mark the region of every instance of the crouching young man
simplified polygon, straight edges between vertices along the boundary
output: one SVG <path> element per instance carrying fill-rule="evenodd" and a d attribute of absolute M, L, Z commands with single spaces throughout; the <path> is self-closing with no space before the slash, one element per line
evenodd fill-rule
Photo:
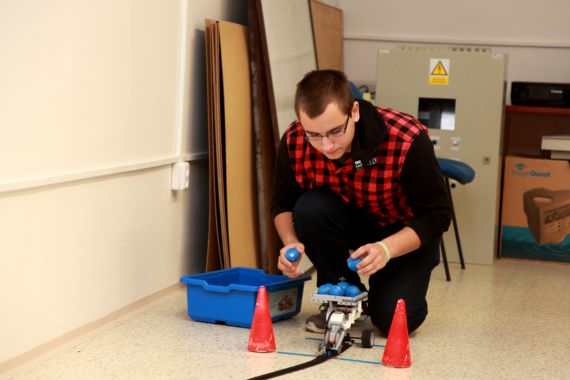
<path fill-rule="evenodd" d="M 271 208 L 276 228 L 284 246 L 280 252 L 278 267 L 286 276 L 295 277 L 301 274 L 298 268 L 299 261 L 291 263 L 284 256 L 286 249 L 294 247 L 302 254 L 306 254 L 316 268 L 318 285 L 339 282 L 340 277 L 366 291 L 359 276 L 369 276 L 369 296 L 367 313 L 376 327 L 387 336 L 398 299 L 405 299 L 409 332 L 414 331 L 422 324 L 428 313 L 426 297 L 432 269 L 439 263 L 439 241 L 449 225 L 452 211 L 447 192 L 426 127 L 409 115 L 388 108 L 376 107 L 368 102 L 354 99 L 347 79 L 341 71 L 321 70 L 308 73 L 297 86 L 295 108 L 298 119 L 289 126 L 281 139 L 276 162 L 275 184 Z M 322 332 L 326 329 L 325 312 L 307 318 L 306 327 L 309 331 Z M 347 267 L 349 256 L 362 259 L 355 273 Z"/>

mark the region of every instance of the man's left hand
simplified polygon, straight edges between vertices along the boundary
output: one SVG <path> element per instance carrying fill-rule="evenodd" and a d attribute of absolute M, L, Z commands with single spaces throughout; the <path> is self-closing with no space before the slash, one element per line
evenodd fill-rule
<path fill-rule="evenodd" d="M 371 243 L 362 246 L 353 252 L 351 255 L 352 259 L 361 258 L 362 261 L 357 265 L 357 273 L 360 275 L 369 276 L 381 269 L 385 267 L 389 259 L 383 247 L 376 243 Z"/>

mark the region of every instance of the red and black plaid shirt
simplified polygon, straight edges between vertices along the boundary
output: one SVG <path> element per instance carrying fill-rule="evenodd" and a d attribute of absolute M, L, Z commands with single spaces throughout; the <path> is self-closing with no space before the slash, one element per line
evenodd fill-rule
<path fill-rule="evenodd" d="M 442 214 L 449 213 L 446 192 L 426 129 L 418 120 L 409 115 L 387 108 L 375 108 L 368 103 L 360 102 L 361 117 L 357 125 L 349 159 L 340 164 L 329 159 L 307 142 L 301 124 L 297 121 L 290 125 L 282 139 L 277 161 L 276 180 L 272 204 L 273 215 L 292 210 L 297 199 L 303 192 L 316 188 L 328 188 L 340 195 L 347 202 L 353 203 L 376 216 L 380 226 L 398 223 L 412 226 L 421 238 L 426 236 L 425 230 L 432 230 L 427 234 L 430 238 L 448 228 L 449 218 Z M 414 143 L 416 147 L 413 159 L 407 156 Z M 436 228 L 429 226 L 431 217 L 435 215 Z"/>

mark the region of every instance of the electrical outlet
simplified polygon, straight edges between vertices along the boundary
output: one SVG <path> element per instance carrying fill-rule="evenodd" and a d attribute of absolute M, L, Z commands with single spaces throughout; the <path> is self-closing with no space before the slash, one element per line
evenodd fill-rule
<path fill-rule="evenodd" d="M 189 162 L 178 162 L 172 166 L 171 189 L 178 191 L 187 189 L 189 186 Z"/>

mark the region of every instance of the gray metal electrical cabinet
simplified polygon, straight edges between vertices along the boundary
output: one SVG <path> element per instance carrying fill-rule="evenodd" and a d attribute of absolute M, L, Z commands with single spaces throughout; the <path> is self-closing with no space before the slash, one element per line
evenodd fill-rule
<path fill-rule="evenodd" d="M 393 49 L 378 51 L 376 104 L 405 112 L 418 118 L 427 126 L 437 156 L 462 161 L 470 165 L 476 172 L 475 179 L 467 185 L 458 184 L 451 189 L 466 263 L 493 264 L 497 243 L 500 172 L 500 146 L 504 101 L 506 56 L 502 54 L 494 53 L 486 48 L 439 46 L 418 46 L 399 46 Z M 450 261 L 458 257 L 453 234 L 446 233 L 444 237 Z"/>

